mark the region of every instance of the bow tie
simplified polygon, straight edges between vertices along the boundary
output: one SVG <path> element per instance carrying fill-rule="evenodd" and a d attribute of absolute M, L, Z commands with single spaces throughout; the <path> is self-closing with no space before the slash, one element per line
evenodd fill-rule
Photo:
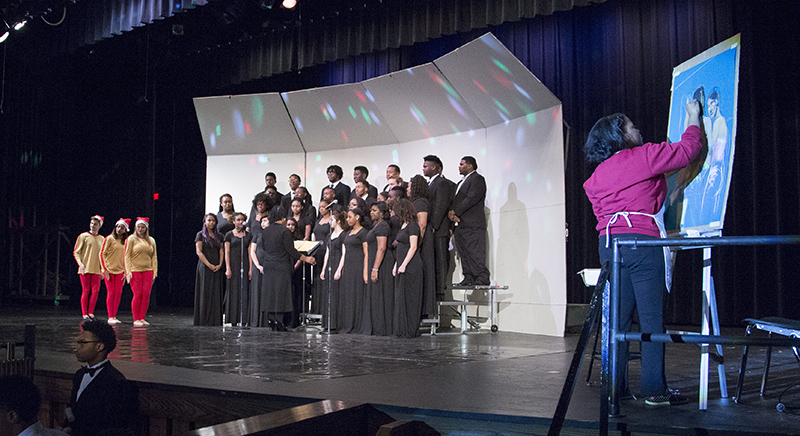
<path fill-rule="evenodd" d="M 105 364 L 92 368 L 86 367 L 82 367 L 80 371 L 82 376 L 84 374 L 89 374 L 90 377 L 94 377 L 95 373 L 102 368 L 107 365 Z"/>

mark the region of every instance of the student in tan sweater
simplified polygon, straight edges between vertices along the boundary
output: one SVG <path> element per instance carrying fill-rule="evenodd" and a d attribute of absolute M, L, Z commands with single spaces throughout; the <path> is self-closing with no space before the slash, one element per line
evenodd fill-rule
<path fill-rule="evenodd" d="M 157 253 L 155 240 L 149 236 L 149 218 L 143 217 L 137 217 L 134 234 L 126 239 L 124 254 L 124 260 L 126 279 L 130 284 L 133 293 L 132 310 L 134 321 L 134 326 L 146 326 L 151 324 L 145 320 L 152 284 L 157 275 Z"/>
<path fill-rule="evenodd" d="M 103 243 L 104 238 L 99 235 L 99 230 L 102 226 L 103 222 L 103 217 L 98 215 L 91 217 L 90 230 L 79 235 L 76 241 L 73 253 L 75 259 L 78 265 L 78 272 L 82 286 L 81 305 L 83 319 L 95 319 L 94 311 L 99 294 L 102 274 L 103 272 L 100 259 L 100 253 Z"/>
<path fill-rule="evenodd" d="M 127 237 L 130 230 L 129 226 L 131 220 L 120 218 L 116 223 L 113 232 L 105 238 L 101 252 L 101 260 L 107 292 L 106 304 L 108 313 L 108 324 L 119 324 L 120 322 L 116 317 L 116 315 L 120 302 L 125 273 L 124 260 L 124 248 Z"/>

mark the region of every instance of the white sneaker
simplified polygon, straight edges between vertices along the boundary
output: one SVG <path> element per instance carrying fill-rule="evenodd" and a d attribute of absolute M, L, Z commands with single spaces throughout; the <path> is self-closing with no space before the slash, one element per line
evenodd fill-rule
<path fill-rule="evenodd" d="M 117 319 L 118 318 L 113 317 L 108 319 L 107 323 L 110 325 L 120 324 L 122 322 Z"/>
<path fill-rule="evenodd" d="M 144 321 L 140 320 L 135 320 L 137 321 L 134 321 L 133 325 L 139 327 L 145 326 Z"/>

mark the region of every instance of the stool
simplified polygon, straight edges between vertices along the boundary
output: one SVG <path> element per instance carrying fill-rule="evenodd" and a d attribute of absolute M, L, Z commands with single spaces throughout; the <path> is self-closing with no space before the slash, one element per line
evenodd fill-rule
<path fill-rule="evenodd" d="M 746 336 L 749 336 L 754 328 L 768 332 L 770 336 L 776 334 L 796 338 L 800 338 L 800 321 L 777 317 L 766 317 L 759 319 L 748 318 L 743 321 L 748 323 L 746 330 Z M 739 374 L 736 394 L 734 401 L 739 404 L 745 374 L 748 350 L 749 346 L 745 345 L 743 351 L 741 364 Z M 771 356 L 772 347 L 768 345 L 760 393 L 763 396 L 767 382 Z M 795 358 L 800 366 L 800 355 L 797 347 L 792 347 Z"/>
<path fill-rule="evenodd" d="M 473 306 L 478 305 L 474 302 L 468 301 L 438 301 L 439 308 L 439 312 L 441 312 L 441 306 L 461 306 L 460 315 L 461 313 L 461 329 L 460 333 L 465 333 L 469 329 L 467 306 Z"/>

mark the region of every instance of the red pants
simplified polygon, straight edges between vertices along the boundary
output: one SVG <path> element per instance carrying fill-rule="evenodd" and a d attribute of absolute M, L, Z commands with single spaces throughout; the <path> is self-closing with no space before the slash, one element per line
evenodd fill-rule
<path fill-rule="evenodd" d="M 98 299 L 102 275 L 86 273 L 80 275 L 80 278 L 82 289 L 81 301 L 82 315 L 86 316 L 90 314 L 94 314 L 94 310 Z"/>
<path fill-rule="evenodd" d="M 153 280 L 153 271 L 144 271 L 142 272 L 132 272 L 130 283 L 133 294 L 133 297 L 131 307 L 134 321 L 142 320 L 146 317 Z"/>
<path fill-rule="evenodd" d="M 106 303 L 109 318 L 116 318 L 117 311 L 120 303 L 122 289 L 124 281 L 124 273 L 114 274 L 108 273 L 109 278 L 105 280 L 107 295 Z"/>

